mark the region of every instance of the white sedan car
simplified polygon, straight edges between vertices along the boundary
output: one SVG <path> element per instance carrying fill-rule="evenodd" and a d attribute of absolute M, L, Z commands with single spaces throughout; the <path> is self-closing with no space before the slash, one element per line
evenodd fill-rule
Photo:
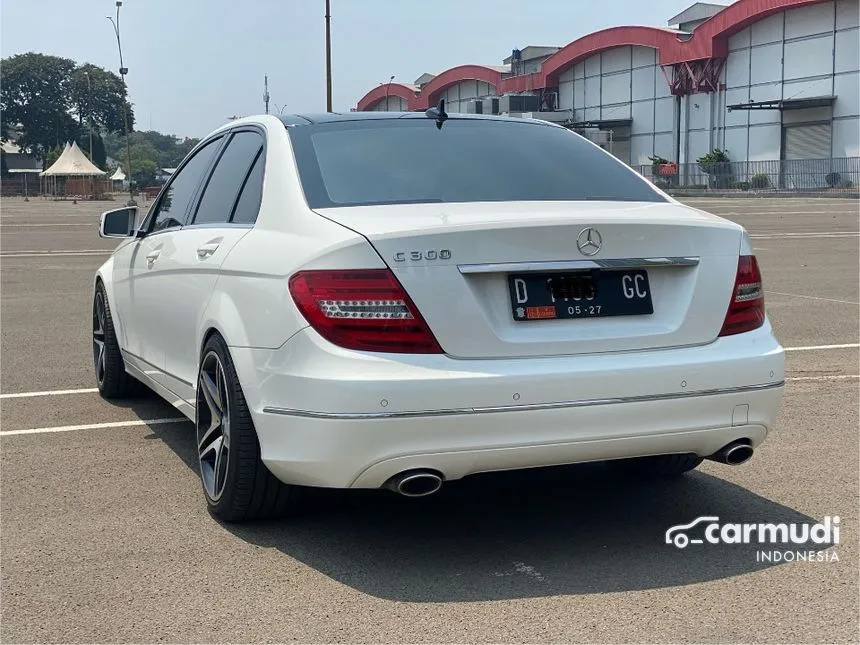
<path fill-rule="evenodd" d="M 695 468 L 705 457 L 733 465 L 747 461 L 772 427 L 784 386 L 784 355 L 765 314 L 761 275 L 743 227 L 678 203 L 597 146 L 564 128 L 535 120 L 445 114 L 444 107 L 423 113 L 362 113 L 280 118 L 261 116 L 236 120 L 207 136 L 180 166 L 142 219 L 133 208 L 104 213 L 100 233 L 124 239 L 94 280 L 93 355 L 98 387 L 106 398 L 127 396 L 135 380 L 145 383 L 195 422 L 203 491 L 212 513 L 229 521 L 271 515 L 286 511 L 296 487 L 388 488 L 412 497 L 433 493 L 444 483 L 473 473 L 615 459 L 638 472 L 673 476 Z"/>

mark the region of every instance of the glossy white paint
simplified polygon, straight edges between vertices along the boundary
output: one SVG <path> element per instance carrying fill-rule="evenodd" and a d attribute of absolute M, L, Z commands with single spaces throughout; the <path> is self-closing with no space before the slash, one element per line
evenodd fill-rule
<path fill-rule="evenodd" d="M 679 204 L 572 203 L 442 204 L 324 209 L 319 212 L 365 235 L 391 268 L 418 307 L 446 352 L 458 358 L 497 358 L 577 354 L 683 346 L 714 341 L 719 332 L 733 285 L 742 230 L 738 225 Z M 628 316 L 572 321 L 554 320 L 535 324 L 515 322 L 511 317 L 506 272 L 462 276 L 456 266 L 480 263 L 554 261 L 581 257 L 576 248 L 576 236 L 584 226 L 597 227 L 604 239 L 600 256 L 608 258 L 694 256 L 700 260 L 696 267 L 664 267 L 648 270 L 655 313 L 649 316 Z M 410 251 L 450 250 L 450 259 L 411 261 Z M 406 259 L 398 263 L 394 255 L 405 251 Z"/>
<path fill-rule="evenodd" d="M 124 241 L 96 275 L 106 286 L 127 368 L 192 420 L 199 354 L 207 334 L 217 330 L 227 341 L 260 439 L 263 460 L 282 481 L 312 485 L 376 487 L 401 469 L 432 467 L 451 480 L 474 472 L 671 452 L 710 454 L 730 441 L 744 437 L 757 446 L 771 428 L 784 381 L 783 353 L 768 324 L 752 332 L 717 339 L 733 287 L 739 251 L 750 249 L 741 227 L 679 204 L 550 203 L 438 204 L 310 210 L 303 196 L 287 131 L 277 118 L 265 116 L 235 121 L 221 130 L 256 123 L 266 132 L 266 167 L 261 208 L 255 226 L 189 226 Z M 605 244 L 596 259 L 695 256 L 697 264 L 650 268 L 655 315 L 517 324 L 510 319 L 504 273 L 461 273 L 460 265 L 580 260 L 574 241 L 583 225 L 599 228 Z M 288 278 L 298 270 L 380 268 L 391 267 L 446 352 L 438 355 L 385 354 L 348 350 L 335 346 L 311 329 L 289 295 Z M 451 252 L 446 260 L 395 262 L 396 253 L 444 248 Z M 731 425 L 736 405 L 750 406 L 746 424 Z"/>

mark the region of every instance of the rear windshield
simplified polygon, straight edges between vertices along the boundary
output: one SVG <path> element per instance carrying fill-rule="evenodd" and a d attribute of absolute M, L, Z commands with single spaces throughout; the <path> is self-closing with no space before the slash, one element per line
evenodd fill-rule
<path fill-rule="evenodd" d="M 631 170 L 578 135 L 564 129 L 534 123 L 470 119 L 448 119 L 439 130 L 434 120 L 427 118 L 394 119 L 338 122 L 289 128 L 308 205 L 314 208 L 407 203 L 524 201 L 631 201 L 658 202 L 666 200 Z"/>

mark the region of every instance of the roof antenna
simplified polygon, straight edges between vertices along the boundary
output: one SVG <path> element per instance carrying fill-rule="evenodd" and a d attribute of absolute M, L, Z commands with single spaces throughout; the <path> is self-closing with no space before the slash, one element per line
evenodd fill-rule
<path fill-rule="evenodd" d="M 445 99 L 440 99 L 437 107 L 432 107 L 425 111 L 425 115 L 429 118 L 435 119 L 437 128 L 441 130 L 444 122 L 448 119 L 448 114 L 444 111 Z"/>

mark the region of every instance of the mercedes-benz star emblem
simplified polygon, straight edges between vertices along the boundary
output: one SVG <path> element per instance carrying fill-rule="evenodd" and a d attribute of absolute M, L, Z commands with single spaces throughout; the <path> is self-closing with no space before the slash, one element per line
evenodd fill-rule
<path fill-rule="evenodd" d="M 577 248 L 584 256 L 593 256 L 599 252 L 602 246 L 602 237 L 600 233 L 596 228 L 588 227 L 581 230 L 577 238 Z"/>

